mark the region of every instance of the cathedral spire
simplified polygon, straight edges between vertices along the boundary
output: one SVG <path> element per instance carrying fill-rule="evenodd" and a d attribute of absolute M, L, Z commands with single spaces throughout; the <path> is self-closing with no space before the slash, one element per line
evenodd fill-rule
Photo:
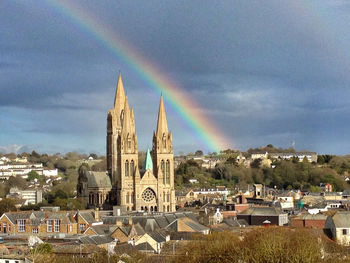
<path fill-rule="evenodd" d="M 124 107 L 123 124 L 123 131 L 126 131 L 124 132 L 129 133 L 130 131 L 131 125 L 130 110 L 128 102 L 128 98 L 126 96 L 125 98 Z"/>
<path fill-rule="evenodd" d="M 144 170 L 147 170 L 148 169 L 152 171 L 153 169 L 153 164 L 149 149 L 147 149 L 146 157 L 144 166 Z"/>
<path fill-rule="evenodd" d="M 159 135 L 163 134 L 164 133 L 168 134 L 168 129 L 166 116 L 163 99 L 163 97 L 161 94 L 159 109 L 158 116 L 157 127 L 156 134 Z"/>
<path fill-rule="evenodd" d="M 114 104 L 114 108 L 118 108 L 116 107 L 122 108 L 124 105 L 125 97 L 125 93 L 122 80 L 121 73 L 119 73 L 117 85 L 116 91 Z"/>

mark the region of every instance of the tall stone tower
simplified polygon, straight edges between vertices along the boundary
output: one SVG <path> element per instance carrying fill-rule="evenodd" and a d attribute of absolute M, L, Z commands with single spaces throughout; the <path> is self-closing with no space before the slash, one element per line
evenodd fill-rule
<path fill-rule="evenodd" d="M 153 135 L 153 146 L 152 153 L 154 168 L 154 173 L 158 181 L 159 208 L 162 211 L 170 212 L 175 211 L 175 201 L 174 178 L 174 157 L 173 152 L 172 135 L 170 131 L 169 133 L 167 122 L 165 110 L 164 106 L 163 97 L 161 96 L 158 114 L 157 126 L 156 130 Z"/>
<path fill-rule="evenodd" d="M 119 75 L 113 110 L 108 110 L 107 121 L 107 168 L 112 187 L 108 201 L 113 205 L 117 205 L 123 207 L 126 211 L 139 210 L 154 212 L 175 212 L 174 171 L 174 161 L 172 139 L 172 135 L 168 128 L 163 99 L 161 96 L 158 115 L 157 128 L 153 135 L 153 145 L 152 152 L 147 151 L 146 160 L 142 168 L 138 168 L 138 150 L 134 114 L 133 110 L 129 106 L 128 99 L 124 91 L 121 75 Z"/>
<path fill-rule="evenodd" d="M 107 122 L 107 166 L 108 174 L 110 177 L 112 185 L 111 198 L 112 204 L 123 206 L 128 210 L 132 210 L 136 208 L 134 207 L 135 193 L 135 177 L 139 176 L 138 167 L 138 153 L 136 129 L 133 109 L 130 109 L 127 96 L 125 94 L 121 76 L 119 73 L 117 88 L 114 103 L 114 108 L 108 111 Z"/>

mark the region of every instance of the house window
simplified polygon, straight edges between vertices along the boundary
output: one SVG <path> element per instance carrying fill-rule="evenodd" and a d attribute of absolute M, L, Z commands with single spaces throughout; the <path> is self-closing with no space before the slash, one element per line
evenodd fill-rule
<path fill-rule="evenodd" d="M 55 219 L 54 222 L 54 232 L 59 232 L 60 230 L 60 220 L 59 219 Z"/>
<path fill-rule="evenodd" d="M 11 224 L 9 224 L 8 226 L 8 230 L 10 233 L 11 229 Z"/>
<path fill-rule="evenodd" d="M 32 231 L 32 233 L 37 234 L 38 232 L 38 228 L 33 228 Z"/>
<path fill-rule="evenodd" d="M 47 232 L 52 232 L 53 229 L 52 228 L 53 223 L 51 222 L 54 220 L 47 220 Z"/>
<path fill-rule="evenodd" d="M 73 229 L 72 225 L 69 225 L 69 232 L 72 232 L 73 230 Z"/>
<path fill-rule="evenodd" d="M 85 224 L 79 224 L 79 227 L 80 231 L 84 231 L 85 229 Z"/>
<path fill-rule="evenodd" d="M 18 232 L 25 232 L 25 219 L 19 219 L 18 222 Z"/>
<path fill-rule="evenodd" d="M 343 231 L 342 229 L 343 235 L 347 235 L 347 229 L 343 229 Z"/>

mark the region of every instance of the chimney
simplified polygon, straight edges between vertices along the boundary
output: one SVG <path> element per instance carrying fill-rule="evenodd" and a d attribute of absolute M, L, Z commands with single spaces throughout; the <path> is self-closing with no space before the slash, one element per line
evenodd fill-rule
<path fill-rule="evenodd" d="M 95 221 L 99 221 L 99 208 L 95 208 L 94 215 L 94 217 Z"/>
<path fill-rule="evenodd" d="M 69 215 L 69 218 L 72 223 L 75 221 L 74 214 L 72 210 Z"/>
<path fill-rule="evenodd" d="M 119 218 L 116 220 L 116 224 L 118 227 L 122 227 L 123 225 L 123 220 Z"/>

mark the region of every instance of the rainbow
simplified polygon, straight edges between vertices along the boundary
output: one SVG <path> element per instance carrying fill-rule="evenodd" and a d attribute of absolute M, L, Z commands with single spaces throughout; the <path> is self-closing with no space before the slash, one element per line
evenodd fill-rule
<path fill-rule="evenodd" d="M 81 6 L 74 5 L 73 1 L 59 0 L 46 0 L 46 3 L 55 10 L 71 20 L 73 24 L 79 27 L 80 29 L 94 37 L 98 43 L 102 45 L 118 58 L 123 60 L 131 69 L 137 73 L 139 77 L 148 84 L 158 93 L 162 93 L 164 98 L 170 105 L 181 117 L 195 134 L 196 137 L 203 147 L 207 147 L 207 150 L 218 152 L 223 149 L 229 148 L 231 144 L 224 134 L 217 128 L 218 126 L 202 113 L 198 104 L 182 89 L 172 80 L 158 69 L 152 61 L 148 60 L 131 48 L 130 44 L 125 42 L 117 33 L 106 25 L 99 22 L 98 18 Z"/>

